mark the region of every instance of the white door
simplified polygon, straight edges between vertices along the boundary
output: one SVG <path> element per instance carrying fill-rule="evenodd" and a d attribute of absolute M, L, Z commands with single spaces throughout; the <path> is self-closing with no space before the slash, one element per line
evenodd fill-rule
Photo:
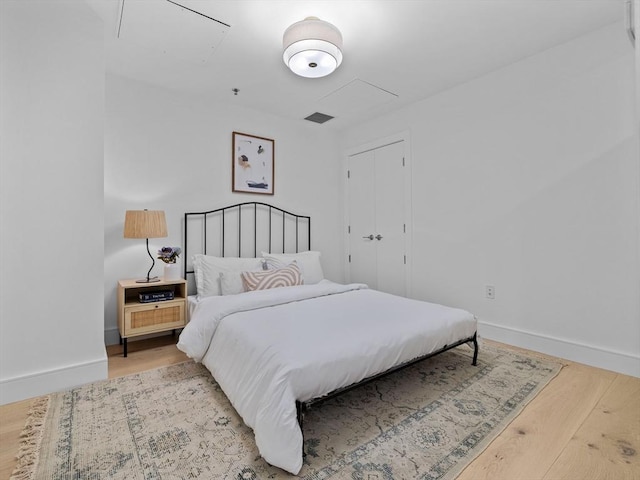
<path fill-rule="evenodd" d="M 349 278 L 351 282 L 367 283 L 371 288 L 399 295 L 406 295 L 405 202 L 404 142 L 398 142 L 351 156 L 348 161 L 348 186 Z"/>
<path fill-rule="evenodd" d="M 349 160 L 348 194 L 349 202 L 349 259 L 350 281 L 365 283 L 374 289 L 378 289 L 377 274 L 377 247 L 375 237 L 375 185 L 374 152 L 370 151 L 353 156 Z"/>

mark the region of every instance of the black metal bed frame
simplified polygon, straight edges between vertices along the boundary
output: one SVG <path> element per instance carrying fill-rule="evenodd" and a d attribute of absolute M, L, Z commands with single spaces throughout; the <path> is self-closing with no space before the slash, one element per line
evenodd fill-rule
<path fill-rule="evenodd" d="M 474 349 L 472 365 L 476 366 L 479 350 L 476 331 L 473 336 L 445 346 L 435 351 L 396 366 L 377 374 L 373 375 L 353 384 L 335 390 L 323 396 L 305 401 L 296 401 L 297 420 L 300 426 L 303 436 L 303 456 L 306 455 L 304 449 L 304 433 L 303 426 L 305 413 L 314 406 L 320 404 L 344 393 L 374 381 L 427 359 L 464 344 L 469 343 L 473 343 Z"/>
<path fill-rule="evenodd" d="M 221 256 L 225 257 L 225 221 L 227 212 L 237 214 L 237 227 L 238 255 L 241 256 L 242 250 L 242 211 L 248 211 L 253 213 L 253 257 L 257 256 L 258 250 L 257 229 L 259 212 L 268 216 L 268 251 L 272 253 L 272 219 L 276 216 L 282 218 L 282 253 L 287 253 L 286 234 L 287 217 L 295 223 L 295 253 L 299 252 L 300 231 L 299 226 L 300 222 L 306 223 L 307 250 L 311 250 L 311 220 L 310 216 L 297 215 L 274 206 L 260 202 L 246 202 L 207 211 L 184 213 L 184 278 L 187 279 L 187 274 L 193 274 L 194 270 L 188 268 L 187 256 L 189 219 L 193 217 L 203 219 L 203 254 L 207 254 L 207 223 L 208 219 L 218 214 L 221 222 Z M 304 417 L 306 412 L 314 406 L 331 399 L 341 394 L 413 365 L 417 363 L 464 344 L 473 343 L 474 349 L 472 365 L 476 366 L 479 350 L 476 331 L 473 336 L 453 343 L 423 356 L 416 358 L 364 379 L 351 385 L 340 388 L 320 397 L 304 401 L 296 400 L 297 419 L 303 436 L 303 445 L 302 452 L 305 456 L 304 445 Z"/>
<path fill-rule="evenodd" d="M 287 219 L 295 223 L 295 253 L 299 252 L 301 236 L 304 232 L 300 232 L 300 224 L 306 224 L 307 251 L 311 249 L 311 217 L 295 214 L 262 202 L 245 202 L 237 204 L 203 212 L 190 212 L 184 214 L 184 278 L 187 279 L 187 274 L 193 274 L 194 270 L 188 268 L 188 234 L 189 220 L 200 218 L 203 223 L 203 249 L 200 253 L 207 254 L 208 245 L 207 230 L 208 220 L 218 217 L 220 222 L 220 230 L 222 238 L 220 256 L 225 257 L 226 236 L 226 220 L 229 215 L 235 215 L 237 219 L 237 231 L 235 235 L 238 243 L 238 256 L 242 256 L 242 213 L 253 215 L 253 256 L 256 257 L 258 253 L 258 237 L 257 233 L 258 223 L 258 218 L 266 218 L 268 222 L 268 244 L 264 246 L 270 254 L 274 245 L 273 230 L 273 221 L 276 216 L 282 220 L 282 229 L 281 236 L 282 244 L 281 253 L 286 253 L 293 250 L 287 246 Z"/>

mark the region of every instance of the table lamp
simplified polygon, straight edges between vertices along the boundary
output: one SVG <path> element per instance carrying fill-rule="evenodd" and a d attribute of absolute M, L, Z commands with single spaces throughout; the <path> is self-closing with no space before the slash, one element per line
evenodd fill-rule
<path fill-rule="evenodd" d="M 149 250 L 148 238 L 156 238 L 167 237 L 167 229 L 164 211 L 154 211 L 146 210 L 128 210 L 125 215 L 124 232 L 124 238 L 145 238 L 148 255 L 152 260 L 152 265 L 147 274 L 146 278 L 136 280 L 137 283 L 149 283 L 161 281 L 158 277 L 151 278 L 150 274 L 155 264 L 155 260 Z"/>

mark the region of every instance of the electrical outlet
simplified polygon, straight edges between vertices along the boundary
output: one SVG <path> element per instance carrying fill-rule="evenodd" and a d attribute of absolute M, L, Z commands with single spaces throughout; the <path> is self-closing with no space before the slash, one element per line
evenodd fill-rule
<path fill-rule="evenodd" d="M 495 299 L 495 286 L 491 285 L 487 285 L 486 284 L 485 289 L 486 298 L 491 299 Z"/>

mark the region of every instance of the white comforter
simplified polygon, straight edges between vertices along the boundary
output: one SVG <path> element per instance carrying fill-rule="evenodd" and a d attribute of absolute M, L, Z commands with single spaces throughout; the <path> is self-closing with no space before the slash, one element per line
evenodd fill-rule
<path fill-rule="evenodd" d="M 342 285 L 323 280 L 320 284 L 290 287 L 203 299 L 195 309 L 189 323 L 180 336 L 178 348 L 208 368 L 247 425 L 253 429 L 259 451 L 267 462 L 297 475 L 302 466 L 302 434 L 297 422 L 295 402 L 315 398 L 447 345 L 473 336 L 476 330 L 476 319 L 467 311 L 395 296 L 372 290 L 361 284 Z"/>

